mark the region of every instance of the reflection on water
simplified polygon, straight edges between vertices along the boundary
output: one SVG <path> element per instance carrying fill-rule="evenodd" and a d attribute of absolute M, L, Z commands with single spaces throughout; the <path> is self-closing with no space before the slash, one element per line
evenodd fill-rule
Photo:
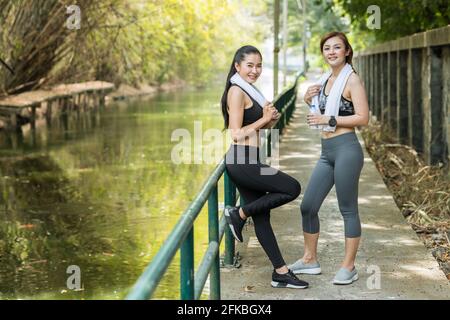
<path fill-rule="evenodd" d="M 50 126 L 39 126 L 35 131 L 27 130 L 20 134 L 0 132 L 0 299 L 122 299 L 164 241 L 181 214 L 198 191 L 214 165 L 174 165 L 171 161 L 171 150 L 175 143 L 170 141 L 172 130 L 185 127 L 193 133 L 194 121 L 202 120 L 203 129 L 223 127 L 219 108 L 220 88 L 196 92 L 161 94 L 151 99 L 114 104 L 99 112 L 73 114 L 54 120 Z M 155 298 L 179 299 L 179 258 L 176 257 L 156 293 Z M 207 245 L 207 212 L 203 212 L 195 225 L 196 265 L 200 264 L 200 259 Z M 69 276 L 66 269 L 71 265 L 80 266 L 82 289 L 76 291 L 68 289 L 66 283 Z"/>

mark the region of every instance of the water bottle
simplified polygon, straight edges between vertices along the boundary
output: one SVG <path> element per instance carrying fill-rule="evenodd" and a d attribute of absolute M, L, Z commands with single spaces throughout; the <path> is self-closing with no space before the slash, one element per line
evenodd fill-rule
<path fill-rule="evenodd" d="M 309 107 L 310 109 L 310 113 L 315 114 L 320 114 L 320 113 L 317 107 L 313 104 L 312 103 Z M 309 125 L 310 129 L 320 129 L 319 125 Z"/>

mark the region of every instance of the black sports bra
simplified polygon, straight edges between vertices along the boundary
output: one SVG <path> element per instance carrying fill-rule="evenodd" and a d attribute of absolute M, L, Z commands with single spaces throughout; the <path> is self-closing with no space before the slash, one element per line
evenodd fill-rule
<path fill-rule="evenodd" d="M 353 115 L 355 114 L 354 107 L 352 101 L 350 101 L 341 96 L 338 115 L 341 116 L 348 116 Z M 327 100 L 328 96 L 325 94 L 325 90 L 328 80 L 327 80 L 323 86 L 319 94 L 319 107 L 321 114 L 324 114 Z"/>
<path fill-rule="evenodd" d="M 236 84 L 232 84 L 232 86 L 237 86 L 243 90 L 248 96 L 251 100 L 252 101 L 252 105 L 250 108 L 244 109 L 244 114 L 243 121 L 242 125 L 243 127 L 253 123 L 260 119 L 263 115 L 263 110 L 256 100 L 253 99 L 243 88 Z"/>

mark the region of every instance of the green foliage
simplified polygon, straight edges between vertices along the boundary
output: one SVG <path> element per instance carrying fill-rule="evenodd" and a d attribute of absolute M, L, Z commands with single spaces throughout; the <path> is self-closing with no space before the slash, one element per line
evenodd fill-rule
<path fill-rule="evenodd" d="M 393 0 L 389 1 L 383 0 L 334 0 L 333 5 L 337 5 L 341 7 L 350 18 L 352 27 L 360 31 L 365 35 L 371 34 L 379 42 L 390 40 L 431 29 L 438 28 L 450 24 L 450 2 L 447 0 Z M 376 5 L 380 7 L 381 15 L 381 29 L 376 29 L 372 30 L 368 29 L 366 24 L 369 14 L 366 9 L 371 5 Z"/>
<path fill-rule="evenodd" d="M 265 14 L 263 0 L 254 1 L 190 0 L 86 0 L 77 2 L 81 9 L 81 30 L 70 30 L 66 28 L 66 21 L 69 16 L 65 11 L 65 6 L 73 3 L 69 0 L 47 0 L 19 1 L 0 0 L 0 46 L 1 58 L 18 71 L 12 77 L 5 68 L 0 67 L 0 91 L 11 93 L 37 88 L 45 84 L 81 81 L 95 79 L 138 85 L 142 83 L 157 84 L 177 79 L 181 79 L 203 85 L 214 75 L 227 68 L 237 47 L 250 42 L 256 44 L 260 42 L 265 29 L 256 24 L 258 16 Z"/>
<path fill-rule="evenodd" d="M 394 39 L 419 32 L 448 25 L 450 21 L 450 2 L 446 0 L 348 0 L 288 0 L 288 25 L 289 35 L 288 48 L 300 48 L 306 40 L 307 44 L 307 54 L 310 65 L 314 66 L 325 67 L 319 48 L 320 40 L 324 34 L 333 31 L 340 31 L 345 33 L 349 39 L 354 51 L 360 51 L 376 43 Z M 381 12 L 381 29 L 369 29 L 366 24 L 371 14 L 366 11 L 370 5 L 379 5 Z M 306 2 L 306 21 L 310 36 L 304 39 L 303 31 L 305 22 L 301 5 Z M 274 6 L 274 0 L 265 0 L 268 7 L 268 14 L 273 18 Z M 282 36 L 282 16 L 283 0 L 279 0 L 280 4 L 280 40 Z"/>
<path fill-rule="evenodd" d="M 341 16 L 342 12 L 339 7 L 331 6 L 332 1 L 305 0 L 307 1 L 297 0 L 288 0 L 288 48 L 302 47 L 305 41 L 307 44 L 307 52 L 309 64 L 315 66 L 324 67 L 324 63 L 321 54 L 319 46 L 321 37 L 325 34 L 332 31 L 340 31 L 350 34 L 349 21 Z M 270 9 L 269 14 L 273 15 L 273 1 L 267 0 L 266 1 Z M 306 3 L 306 15 L 304 20 L 303 13 L 302 3 Z M 307 26 L 308 34 L 304 38 L 304 32 L 305 22 Z M 280 15 L 282 14 L 283 0 L 280 0 Z M 282 31 L 282 20 L 280 16 L 280 34 Z"/>

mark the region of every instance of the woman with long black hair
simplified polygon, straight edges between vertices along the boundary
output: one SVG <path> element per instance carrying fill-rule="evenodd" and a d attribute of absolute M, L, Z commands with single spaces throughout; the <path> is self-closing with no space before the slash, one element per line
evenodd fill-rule
<path fill-rule="evenodd" d="M 237 187 L 241 197 L 244 201 L 244 205 L 225 209 L 225 217 L 236 240 L 243 242 L 242 229 L 248 217 L 252 217 L 257 238 L 270 260 L 273 266 L 272 280 L 271 285 L 278 288 L 308 288 L 308 283 L 298 279 L 287 267 L 279 248 L 270 221 L 270 210 L 294 200 L 300 195 L 301 187 L 297 180 L 278 170 L 260 162 L 259 153 L 259 130 L 270 127 L 272 123 L 279 118 L 279 114 L 272 104 L 266 102 L 262 95 L 253 85 L 260 76 L 262 69 L 262 56 L 258 49 L 252 46 L 243 46 L 235 53 L 227 79 L 225 89 L 221 101 L 223 115 L 225 124 L 225 128 L 229 129 L 233 142 L 228 151 L 225 160 L 227 173 Z"/>

